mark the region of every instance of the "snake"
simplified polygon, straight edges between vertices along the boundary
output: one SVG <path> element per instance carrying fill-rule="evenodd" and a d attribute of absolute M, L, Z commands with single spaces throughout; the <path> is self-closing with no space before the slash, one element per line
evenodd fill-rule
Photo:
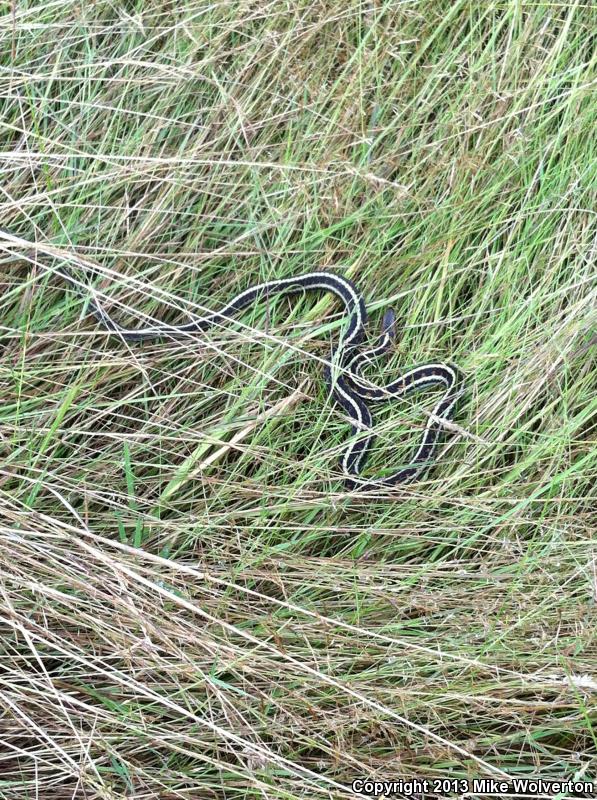
<path fill-rule="evenodd" d="M 369 491 L 411 483 L 421 477 L 435 462 L 438 445 L 446 422 L 452 423 L 458 402 L 464 392 L 464 375 L 452 362 L 432 362 L 413 367 L 385 386 L 375 386 L 364 378 L 362 372 L 365 367 L 391 349 L 396 337 L 396 315 L 392 307 L 384 312 L 381 333 L 373 347 L 364 348 L 368 315 L 363 297 L 352 280 L 328 271 L 313 271 L 301 275 L 258 283 L 239 293 L 221 308 L 193 318 L 190 322 L 178 325 L 162 324 L 128 329 L 113 319 L 98 299 L 94 289 L 89 285 L 88 309 L 109 332 L 128 342 L 143 342 L 175 337 L 185 337 L 232 321 L 246 308 L 279 295 L 289 295 L 311 291 L 331 293 L 343 303 L 347 319 L 338 341 L 324 367 L 324 378 L 329 395 L 346 414 L 351 424 L 351 437 L 340 458 L 340 466 L 347 491 Z M 362 471 L 375 438 L 373 417 L 368 404 L 404 397 L 418 391 L 438 387 L 444 390 L 429 415 L 419 443 L 408 463 L 390 473 L 374 479 L 362 478 Z M 59 268 L 58 273 L 79 291 L 81 283 L 69 271 Z"/>

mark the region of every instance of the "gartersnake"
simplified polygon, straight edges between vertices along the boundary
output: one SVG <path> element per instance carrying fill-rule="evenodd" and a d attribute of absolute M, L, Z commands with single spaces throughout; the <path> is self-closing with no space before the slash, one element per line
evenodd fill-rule
<path fill-rule="evenodd" d="M 122 326 L 111 318 L 90 288 L 89 308 L 98 320 L 110 331 L 127 341 L 135 342 L 189 335 L 229 321 L 242 310 L 255 303 L 274 296 L 314 290 L 330 292 L 343 301 L 349 321 L 323 372 L 332 397 L 346 412 L 352 423 L 352 438 L 339 461 L 348 490 L 367 491 L 412 482 L 432 465 L 444 421 L 452 421 L 456 404 L 463 391 L 463 376 L 459 369 L 451 363 L 433 362 L 412 368 L 384 387 L 376 387 L 364 380 L 360 371 L 370 360 L 387 352 L 394 340 L 395 314 L 391 309 L 384 314 L 381 334 L 373 348 L 362 349 L 367 319 L 367 312 L 363 298 L 352 281 L 325 271 L 317 271 L 298 276 L 264 282 L 244 290 L 218 311 L 211 311 L 185 324 L 177 325 L 162 324 L 155 326 L 131 329 Z M 382 478 L 365 480 L 360 477 L 368 452 L 375 437 L 369 403 L 405 396 L 412 392 L 439 386 L 445 390 L 436 403 L 425 426 L 420 444 L 407 465 Z M 57 270 L 63 278 L 79 289 L 80 283 L 66 271 Z"/>

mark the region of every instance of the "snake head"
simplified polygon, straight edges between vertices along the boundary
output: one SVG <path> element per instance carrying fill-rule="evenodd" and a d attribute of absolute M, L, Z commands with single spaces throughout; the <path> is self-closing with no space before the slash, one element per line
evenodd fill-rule
<path fill-rule="evenodd" d="M 382 335 L 387 333 L 392 341 L 395 340 L 396 334 L 395 328 L 396 322 L 396 316 L 395 312 L 393 308 L 388 308 L 385 312 L 383 316 L 382 323 Z"/>

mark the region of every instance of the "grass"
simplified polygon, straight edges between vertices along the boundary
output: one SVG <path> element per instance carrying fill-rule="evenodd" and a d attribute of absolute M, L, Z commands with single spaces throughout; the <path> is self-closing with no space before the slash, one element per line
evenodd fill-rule
<path fill-rule="evenodd" d="M 595 476 L 595 187 L 596 183 L 594 9 L 582 2 L 319 2 L 202 4 L 27 2 L 2 7 L 0 207 L 0 797 L 4 800 L 87 798 L 349 798 L 353 779 L 516 777 L 597 780 Z M 346 419 L 327 399 L 320 370 L 342 323 L 333 299 L 311 296 L 254 307 L 235 324 L 196 337 L 131 346 L 107 334 L 88 312 L 84 297 L 55 275 L 60 265 L 93 283 L 116 318 L 178 321 L 220 304 L 255 281 L 323 268 L 351 277 L 365 293 L 374 336 L 388 305 L 397 309 L 400 336 L 392 355 L 369 374 L 383 383 L 411 363 L 452 358 L 467 374 L 467 397 L 437 466 L 419 483 L 366 496 L 344 493 L 337 463 L 348 433 Z M 372 476 L 406 461 L 430 403 L 424 396 L 376 411 L 379 445 L 369 462 Z"/>

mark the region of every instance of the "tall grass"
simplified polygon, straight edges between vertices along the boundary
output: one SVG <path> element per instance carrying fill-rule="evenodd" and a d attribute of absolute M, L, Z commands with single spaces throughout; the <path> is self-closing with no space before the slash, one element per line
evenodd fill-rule
<path fill-rule="evenodd" d="M 0 797 L 7 800 L 351 797 L 354 778 L 518 776 L 550 779 L 597 778 L 595 466 L 595 189 L 596 181 L 594 8 L 583 2 L 435 2 L 125 3 L 24 2 L 2 8 L 0 90 Z M 109 335 L 88 312 L 85 288 L 91 281 L 112 315 L 131 324 L 186 320 L 258 281 L 318 268 L 351 277 L 365 293 L 373 337 L 387 306 L 396 308 L 400 336 L 391 356 L 367 374 L 382 384 L 409 364 L 452 358 L 467 374 L 467 395 L 436 467 L 417 484 L 366 495 L 345 493 L 337 464 L 348 434 L 347 418 L 328 400 L 320 372 L 343 321 L 332 298 L 308 296 L 254 306 L 237 323 L 187 338 L 133 346 Z M 405 463 L 426 419 L 430 398 L 422 396 L 376 411 L 378 445 L 369 463 L 371 476 Z M 59 279 L 61 267 L 79 276 L 79 293 Z"/>

